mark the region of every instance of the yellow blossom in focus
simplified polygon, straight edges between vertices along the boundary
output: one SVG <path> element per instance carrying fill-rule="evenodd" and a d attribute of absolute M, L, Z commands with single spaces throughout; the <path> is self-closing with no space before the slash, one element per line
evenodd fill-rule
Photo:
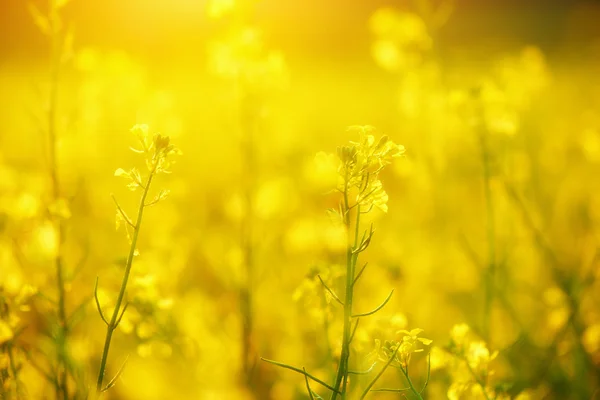
<path fill-rule="evenodd" d="M 147 168 L 150 173 L 171 173 L 168 169 L 173 161 L 168 156 L 175 155 L 180 155 L 181 151 L 170 143 L 170 138 L 159 133 L 156 134 L 151 137 L 149 133 L 149 127 L 145 124 L 136 124 L 131 130 L 138 140 L 142 149 L 131 148 L 132 151 L 145 155 Z M 141 179 L 139 173 L 134 169 L 128 173 L 120 168 L 115 172 L 115 176 L 122 176 L 127 177 L 131 180 L 133 185 L 141 186 Z"/>
<path fill-rule="evenodd" d="M 387 212 L 387 203 L 388 197 L 379 178 L 379 174 L 384 167 L 390 164 L 394 158 L 402 156 L 405 151 L 404 146 L 395 144 L 387 136 L 383 136 L 376 142 L 372 133 L 376 130 L 371 126 L 352 126 L 347 130 L 359 133 L 359 141 L 338 148 L 337 154 L 340 161 L 338 172 L 339 176 L 337 189 L 348 197 L 352 202 L 349 207 L 360 205 L 366 213 L 376 206 L 383 212 Z"/>
<path fill-rule="evenodd" d="M 401 330 L 396 332 L 403 335 L 401 341 L 390 340 L 392 341 L 386 341 L 382 347 L 379 341 L 376 341 L 378 348 L 381 348 L 382 354 L 380 357 L 383 361 L 387 361 L 394 355 L 394 360 L 393 365 L 405 369 L 407 368 L 413 353 L 423 352 L 424 350 L 420 345 L 430 346 L 433 340 L 418 337 L 419 334 L 423 332 L 423 329 L 416 328 L 409 331 L 407 330 Z"/>

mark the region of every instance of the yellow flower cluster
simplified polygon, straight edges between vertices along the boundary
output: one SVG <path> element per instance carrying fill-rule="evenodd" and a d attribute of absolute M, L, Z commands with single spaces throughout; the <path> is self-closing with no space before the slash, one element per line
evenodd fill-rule
<path fill-rule="evenodd" d="M 147 169 L 149 174 L 145 181 L 140 173 L 135 167 L 127 171 L 119 167 L 113 174 L 118 177 L 122 177 L 128 180 L 127 186 L 130 190 L 135 191 L 140 187 L 144 192 L 144 200 L 143 207 L 152 206 L 165 199 L 169 194 L 169 190 L 162 189 L 149 201 L 145 200 L 149 187 L 150 182 L 156 174 L 163 173 L 170 173 L 169 168 L 173 162 L 170 156 L 175 155 L 180 155 L 181 151 L 170 143 L 170 138 L 157 133 L 150 137 L 148 125 L 142 124 L 137 124 L 130 131 L 136 136 L 142 149 L 129 148 L 136 153 L 144 154 Z M 136 225 L 134 222 L 114 199 L 117 207 L 116 216 L 116 230 L 122 225 L 125 225 L 127 236 L 130 244 L 132 240 L 132 232 Z"/>
<path fill-rule="evenodd" d="M 358 132 L 360 140 L 338 148 L 337 153 L 340 163 L 338 167 L 339 179 L 337 189 L 355 203 L 347 207 L 361 206 L 364 212 L 368 212 L 375 206 L 385 213 L 388 209 L 387 204 L 388 197 L 379 178 L 379 174 L 385 166 L 390 164 L 393 158 L 402 156 L 405 152 L 404 146 L 396 144 L 384 135 L 377 142 L 372 134 L 376 129 L 371 126 L 351 126 L 348 131 Z"/>
<path fill-rule="evenodd" d="M 383 346 L 377 341 L 377 347 L 381 349 L 380 358 L 381 360 L 386 362 L 393 358 L 392 365 L 399 367 L 405 370 L 408 366 L 413 353 L 423 352 L 424 350 L 421 345 L 430 346 L 433 340 L 422 338 L 417 336 L 423 332 L 423 329 L 416 328 L 409 331 L 407 330 L 401 330 L 396 333 L 399 334 L 403 334 L 401 340 L 397 341 L 396 340 L 386 341 Z"/>
<path fill-rule="evenodd" d="M 444 361 L 452 377 L 452 383 L 449 388 L 447 394 L 449 399 L 455 400 L 464 399 L 477 399 L 500 398 L 501 393 L 496 393 L 489 379 L 494 373 L 490 365 L 493 360 L 498 356 L 498 351 L 491 352 L 484 341 L 478 339 L 467 324 L 462 323 L 453 326 L 450 332 L 451 343 L 448 350 L 449 354 Z"/>
<path fill-rule="evenodd" d="M 7 290 L 0 285 L 0 346 L 11 340 L 15 337 L 15 332 L 22 330 L 22 323 L 19 313 L 30 311 L 29 303 L 32 296 L 36 294 L 38 290 L 29 285 L 25 285 L 17 290 Z"/>
<path fill-rule="evenodd" d="M 149 127 L 144 124 L 137 124 L 130 130 L 137 138 L 142 148 L 138 149 L 131 147 L 131 150 L 140 154 L 144 154 L 147 168 L 150 175 L 161 173 L 170 173 L 169 169 L 173 161 L 168 157 L 171 155 L 181 155 L 180 150 L 170 143 L 170 137 L 157 134 L 151 137 L 149 133 Z M 118 177 L 124 177 L 129 181 L 127 187 L 134 191 L 140 188 L 145 188 L 140 172 L 135 167 L 127 171 L 119 167 L 113 174 Z M 160 197 L 153 204 L 167 196 L 167 192 L 161 192 Z"/>
<path fill-rule="evenodd" d="M 142 146 L 141 150 L 130 148 L 135 152 L 146 155 L 146 164 L 149 172 L 162 173 L 170 173 L 169 168 L 173 161 L 167 157 L 171 155 L 180 155 L 181 151 L 170 143 L 170 138 L 157 133 L 151 137 L 149 133 L 149 127 L 145 124 L 137 124 L 130 131 L 135 135 Z"/>
<path fill-rule="evenodd" d="M 293 300 L 297 302 L 310 317 L 313 320 L 318 323 L 331 319 L 333 315 L 333 309 L 336 304 L 331 293 L 323 290 L 323 283 L 329 287 L 334 286 L 335 281 L 341 277 L 343 272 L 341 266 L 337 265 L 329 265 L 325 266 L 316 266 L 312 267 L 308 274 L 293 294 Z"/>
<path fill-rule="evenodd" d="M 17 361 L 16 352 L 12 351 L 16 346 L 14 342 L 24 333 L 26 326 L 24 322 L 21 318 L 22 314 L 29 312 L 31 299 L 38 291 L 30 285 L 26 285 L 17 290 L 10 290 L 0 285 L 0 397 L 3 398 L 2 394 L 9 393 L 10 386 L 14 384 L 16 379 L 15 372 L 22 367 L 21 362 Z"/>

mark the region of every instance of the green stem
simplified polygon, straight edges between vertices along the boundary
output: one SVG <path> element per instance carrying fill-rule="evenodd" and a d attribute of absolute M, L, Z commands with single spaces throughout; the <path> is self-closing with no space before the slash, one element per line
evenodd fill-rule
<path fill-rule="evenodd" d="M 140 201 L 137 218 L 125 269 L 121 286 L 114 310 L 110 322 L 107 326 L 107 330 L 96 389 L 96 394 L 98 397 L 102 390 L 102 386 L 104 378 L 109 351 L 113 333 L 117 327 L 121 307 L 125 294 L 134 258 L 141 225 L 146 198 L 156 169 L 156 164 L 150 173 L 146 184 L 144 187 L 144 191 Z"/>
<path fill-rule="evenodd" d="M 266 359 L 261 357 L 261 360 L 278 366 L 284 368 L 292 370 L 302 374 L 314 381 L 320 384 L 328 389 L 335 392 L 335 388 L 332 387 L 323 381 L 316 377 L 306 372 L 305 368 L 301 369 L 287 364 L 282 363 L 272 360 Z"/>
<path fill-rule="evenodd" d="M 361 397 L 360 396 L 360 400 L 362 400 L 367 396 L 371 389 L 395 359 L 397 353 L 400 346 L 397 346 L 396 348 L 384 366 L 370 383 L 364 391 Z"/>
<path fill-rule="evenodd" d="M 347 182 L 344 193 L 344 222 L 348 236 L 348 243 L 346 257 L 347 264 L 346 275 L 346 287 L 344 303 L 344 319 L 342 349 L 335 382 L 334 386 L 336 390 L 331 394 L 331 400 L 336 400 L 338 393 L 340 391 L 342 400 L 346 400 L 346 393 L 350 351 L 350 342 L 352 326 L 352 314 L 353 292 L 355 269 L 358 254 L 353 254 L 353 250 L 358 244 L 358 235 L 360 223 L 360 205 L 357 205 L 354 240 L 354 244 L 351 243 L 349 234 L 351 226 L 350 219 L 350 206 L 349 208 Z"/>
<path fill-rule="evenodd" d="M 407 363 L 406 369 L 401 367 L 400 369 L 407 380 L 409 385 L 410 390 L 412 391 L 419 400 L 423 400 L 423 399 L 419 391 L 417 391 L 413 384 L 411 379 L 408 373 L 408 365 Z"/>

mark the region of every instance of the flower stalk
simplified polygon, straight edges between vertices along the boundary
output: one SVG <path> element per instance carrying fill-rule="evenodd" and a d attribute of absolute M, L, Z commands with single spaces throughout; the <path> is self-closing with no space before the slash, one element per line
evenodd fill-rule
<path fill-rule="evenodd" d="M 481 156 L 481 160 L 483 171 L 483 184 L 486 214 L 486 232 L 488 249 L 487 262 L 487 268 L 485 272 L 485 295 L 483 319 L 483 336 L 488 342 L 490 339 L 490 330 L 492 306 L 496 296 L 495 290 L 496 274 L 496 232 L 494 214 L 494 207 L 491 186 L 492 173 L 491 168 L 491 156 L 486 136 L 486 132 L 482 130 L 479 134 L 479 141 Z"/>
<path fill-rule="evenodd" d="M 391 298 L 393 290 L 379 306 L 368 312 L 353 314 L 354 288 L 366 267 L 366 263 L 357 271 L 359 255 L 369 247 L 374 233 L 373 226 L 361 233 L 361 215 L 371 212 L 375 207 L 386 213 L 388 197 L 379 178 L 379 174 L 383 168 L 391 163 L 392 159 L 404 155 L 404 147 L 393 143 L 386 135 L 377 142 L 372 134 L 374 128 L 367 126 L 350 127 L 350 130 L 358 132 L 360 140 L 338 148 L 338 158 L 336 191 L 342 195 L 338 208 L 328 210 L 345 228 L 347 244 L 346 251 L 345 291 L 342 299 L 319 277 L 323 287 L 344 309 L 343 320 L 342 347 L 333 385 L 328 385 L 309 374 L 305 370 L 285 364 L 264 359 L 262 360 L 304 374 L 310 397 L 314 395 L 308 384 L 309 378 L 327 388 L 331 391 L 330 400 L 346 400 L 350 394 L 349 374 L 361 374 L 350 369 L 351 344 L 357 329 L 360 318 L 372 315 L 382 309 Z M 367 395 L 370 389 L 383 372 L 382 370 L 363 395 L 363 399 Z M 319 153 L 316 158 L 325 159 L 329 158 Z"/>
<path fill-rule="evenodd" d="M 127 302 L 123 305 L 126 295 L 127 286 L 131 272 L 134 258 L 138 255 L 137 246 L 145 208 L 155 204 L 165 198 L 168 192 L 163 190 L 150 202 L 146 201 L 154 178 L 159 173 L 169 173 L 168 169 L 170 165 L 169 154 L 180 154 L 179 150 L 172 145 L 169 138 L 158 134 L 154 135 L 153 139 L 150 139 L 147 125 L 136 125 L 132 130 L 140 142 L 142 149 L 131 149 L 137 153 L 146 154 L 146 165 L 149 171 L 147 179 L 143 181 L 140 174 L 135 168 L 129 171 L 118 168 L 114 175 L 126 178 L 129 182 L 126 186 L 131 190 L 142 189 L 135 224 L 130 220 L 121 206 L 115 200 L 117 209 L 117 228 L 123 221 L 130 241 L 130 246 L 121 285 L 113 312 L 109 321 L 104 315 L 98 297 L 97 290 L 98 286 L 97 281 L 94 295 L 100 317 L 107 326 L 106 333 L 96 388 L 96 396 L 109 389 L 114 385 L 124 369 L 125 364 L 121 367 L 116 375 L 107 385 L 103 387 L 109 352 L 113 336 L 128 306 Z"/>
<path fill-rule="evenodd" d="M 57 1 L 50 1 L 47 12 L 43 12 L 32 3 L 29 3 L 29 10 L 34 22 L 48 40 L 50 49 L 49 76 L 49 91 L 47 101 L 46 123 L 48 170 L 51 188 L 49 209 L 51 221 L 56 237 L 56 249 L 54 257 L 54 266 L 56 279 L 57 301 L 56 315 L 58 324 L 58 329 L 55 335 L 57 358 L 58 362 L 56 366 L 57 383 L 55 387 L 55 395 L 57 399 L 68 400 L 70 395 L 69 384 L 69 363 L 67 351 L 67 344 L 69 332 L 69 320 L 66 309 L 65 271 L 63 259 L 63 250 L 65 238 L 65 226 L 64 221 L 68 214 L 68 210 L 61 196 L 61 189 L 58 166 L 57 133 L 56 116 L 57 118 L 61 70 L 70 55 L 72 40 L 72 36 L 70 32 L 64 29 L 60 13 L 68 1 Z"/>
<path fill-rule="evenodd" d="M 110 320 L 107 325 L 107 330 L 96 388 L 97 395 L 105 389 L 102 388 L 110 346 L 113 334 L 117 327 L 123 314 L 127 306 L 126 304 L 121 312 L 121 307 L 126 291 L 127 285 L 136 251 L 138 239 L 142 221 L 143 214 L 145 207 L 145 202 L 155 171 L 152 171 L 149 176 L 145 185 L 145 188 L 141 197 L 138 212 L 128 256 L 125 271 L 113 313 Z M 100 310 L 101 316 L 103 315 Z"/>
<path fill-rule="evenodd" d="M 357 208 L 355 219 L 355 230 L 353 243 L 348 245 L 346 253 L 346 286 L 345 297 L 343 301 L 344 307 L 343 337 L 341 355 L 334 387 L 336 390 L 332 392 L 331 399 L 335 400 L 340 392 L 342 400 L 346 398 L 346 394 L 349 370 L 349 363 L 351 339 L 353 305 L 354 283 L 356 264 L 359 255 L 353 251 L 358 245 L 358 235 L 360 223 L 360 204 Z M 351 228 L 350 215 L 350 211 L 348 205 L 348 195 L 347 188 L 344 193 L 344 224 L 348 233 Z"/>

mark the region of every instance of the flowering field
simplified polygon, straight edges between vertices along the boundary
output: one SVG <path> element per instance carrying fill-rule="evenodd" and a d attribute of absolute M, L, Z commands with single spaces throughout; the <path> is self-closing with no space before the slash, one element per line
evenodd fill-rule
<path fill-rule="evenodd" d="M 0 400 L 33 399 L 297 399 L 520 399 L 600 399 L 600 38 L 598 2 L 433 0 L 395 1 L 155 0 L 103 1 L 35 0 L 3 3 L 0 27 L 0 99 Z"/>

